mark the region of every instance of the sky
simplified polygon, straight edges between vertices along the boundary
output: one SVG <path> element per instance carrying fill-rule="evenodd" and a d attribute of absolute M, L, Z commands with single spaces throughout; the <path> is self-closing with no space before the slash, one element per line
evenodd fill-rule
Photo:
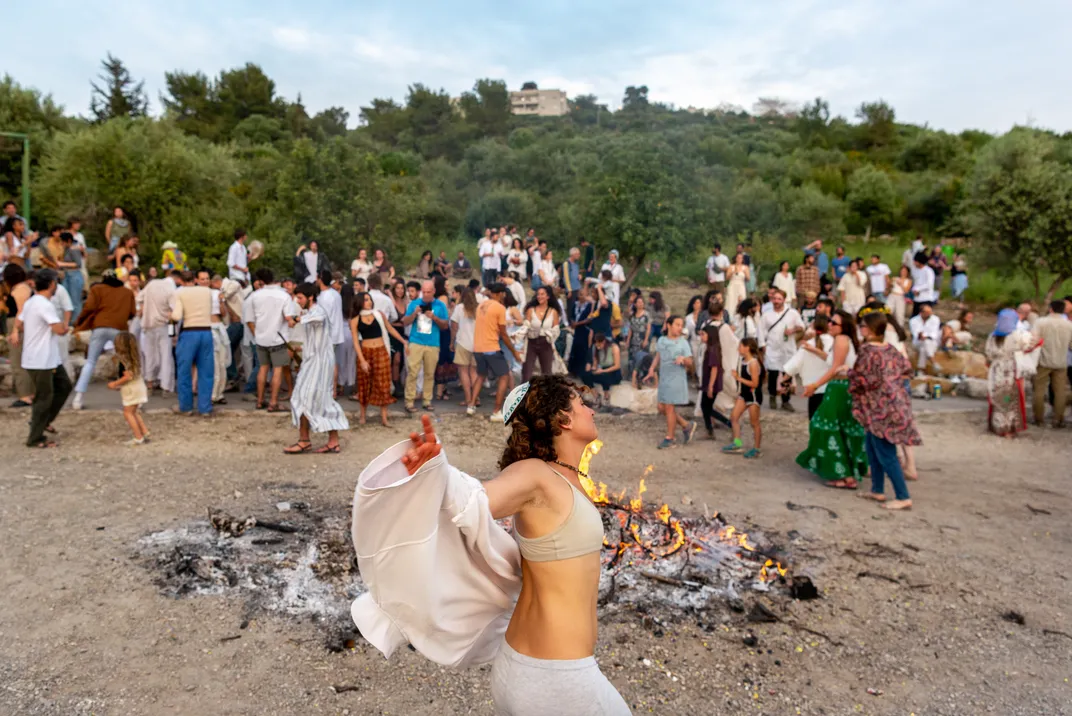
<path fill-rule="evenodd" d="M 779 0 L 685 0 L 593 2 L 586 0 L 484 0 L 364 2 L 357 0 L 305 0 L 300 3 L 275 0 L 110 0 L 14 2 L 4 13 L 6 46 L 0 57 L 0 73 L 51 95 L 72 114 L 88 114 L 92 82 L 107 51 L 117 55 L 145 86 L 156 114 L 166 70 L 201 71 L 210 76 L 250 61 L 261 66 L 288 100 L 300 95 L 310 115 L 329 106 L 344 106 L 356 127 L 361 107 L 376 97 L 404 101 L 408 86 L 417 82 L 458 95 L 480 78 L 504 79 L 511 90 L 530 80 L 545 89 L 563 89 L 571 96 L 591 93 L 613 108 L 619 106 L 626 85 L 647 85 L 651 101 L 712 109 L 726 102 L 749 110 L 759 97 L 777 97 L 799 104 L 820 96 L 829 101 L 833 114 L 851 118 L 861 102 L 883 99 L 893 106 L 899 120 L 951 131 L 978 129 L 1000 133 L 1023 123 L 1064 132 L 1072 129 L 1072 97 L 1062 80 L 1072 63 L 1066 28 L 1072 27 L 1072 3 L 1068 0 Z"/>

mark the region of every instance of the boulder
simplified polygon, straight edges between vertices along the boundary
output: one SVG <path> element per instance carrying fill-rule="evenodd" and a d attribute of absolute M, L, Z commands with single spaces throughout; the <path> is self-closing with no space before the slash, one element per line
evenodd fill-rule
<path fill-rule="evenodd" d="M 911 380 L 911 387 L 910 392 L 913 398 L 924 398 L 933 396 L 934 385 L 938 383 L 941 387 L 943 397 L 953 395 L 958 384 L 948 379 L 929 376 L 921 378 L 915 378 Z"/>
<path fill-rule="evenodd" d="M 958 396 L 976 399 L 987 399 L 988 395 L 988 382 L 986 379 L 972 378 L 970 377 L 965 379 L 958 385 L 956 393 Z"/>
<path fill-rule="evenodd" d="M 628 410 L 634 413 L 645 415 L 657 414 L 657 389 L 653 388 L 636 389 L 631 384 L 623 383 L 613 387 L 610 392 L 610 402 L 613 407 Z"/>

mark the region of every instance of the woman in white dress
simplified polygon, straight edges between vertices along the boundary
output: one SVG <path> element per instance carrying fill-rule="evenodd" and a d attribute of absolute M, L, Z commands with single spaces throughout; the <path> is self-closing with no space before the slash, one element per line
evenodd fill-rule
<path fill-rule="evenodd" d="M 527 272 L 528 254 L 524 247 L 523 241 L 519 238 L 513 239 L 512 247 L 507 254 L 507 271 L 516 271 L 518 275 L 518 279 L 522 281 L 527 280 Z"/>
<path fill-rule="evenodd" d="M 376 269 L 368 259 L 367 249 L 361 248 L 358 252 L 357 258 L 351 263 L 351 274 L 353 278 L 367 282 L 369 275 Z"/>
<path fill-rule="evenodd" d="M 796 305 L 797 297 L 795 290 L 795 279 L 790 269 L 790 261 L 782 261 L 779 270 L 775 275 L 770 286 L 782 290 L 785 294 L 785 300 L 787 305 Z"/>
<path fill-rule="evenodd" d="M 759 307 L 753 299 L 746 298 L 738 304 L 736 314 L 733 318 L 735 335 L 739 341 L 745 338 L 758 338 L 758 330 L 756 321 L 756 317 Z"/>
<path fill-rule="evenodd" d="M 888 297 L 888 306 L 893 317 L 901 327 L 905 324 L 907 297 L 911 295 L 912 282 L 910 267 L 902 266 L 897 277 L 892 280 L 890 293 Z"/>
<path fill-rule="evenodd" d="M 726 294 L 725 307 L 732 315 L 736 315 L 738 305 L 747 297 L 747 282 L 751 275 L 749 267 L 744 264 L 744 253 L 739 253 L 734 256 L 734 261 L 726 271 L 728 286 Z"/>
<path fill-rule="evenodd" d="M 309 432 L 328 433 L 328 444 L 314 451 L 320 454 L 341 452 L 337 431 L 350 428 L 345 413 L 333 397 L 335 360 L 334 348 L 328 335 L 327 314 L 315 301 L 320 291 L 315 284 L 304 283 L 295 290 L 295 299 L 302 312 L 300 318 L 286 317 L 292 327 L 300 322 L 305 334 L 302 352 L 303 358 L 290 400 L 293 424 L 299 427 L 300 434 L 298 442 L 284 449 L 284 454 L 298 454 L 313 451 Z"/>

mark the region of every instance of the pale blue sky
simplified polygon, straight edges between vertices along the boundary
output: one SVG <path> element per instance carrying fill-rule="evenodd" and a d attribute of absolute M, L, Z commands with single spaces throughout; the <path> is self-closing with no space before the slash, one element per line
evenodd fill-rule
<path fill-rule="evenodd" d="M 120 57 L 136 77 L 144 79 L 156 113 L 165 70 L 203 71 L 208 75 L 251 61 L 261 65 L 286 98 L 301 96 L 311 114 L 332 104 L 346 107 L 355 126 L 360 106 L 375 97 L 404 98 L 408 84 L 418 82 L 459 95 L 481 77 L 505 79 L 512 90 L 528 79 L 571 94 L 592 93 L 611 106 L 618 105 L 626 84 L 648 84 L 651 99 L 681 106 L 714 107 L 726 102 L 750 108 L 759 96 L 776 96 L 799 102 L 823 95 L 835 113 L 850 117 L 860 102 L 883 98 L 895 107 L 899 119 L 951 130 L 979 128 L 997 132 L 1028 122 L 1063 132 L 1072 129 L 1072 99 L 1065 93 L 1072 52 L 1066 33 L 1072 25 L 1072 3 L 1068 0 L 741 0 L 686 0 L 595 2 L 583 0 L 412 2 L 369 3 L 350 0 L 214 0 L 128 0 L 71 2 L 23 0 L 4 9 L 5 43 L 0 72 L 50 93 L 71 112 L 87 113 L 91 80 L 108 50 Z"/>

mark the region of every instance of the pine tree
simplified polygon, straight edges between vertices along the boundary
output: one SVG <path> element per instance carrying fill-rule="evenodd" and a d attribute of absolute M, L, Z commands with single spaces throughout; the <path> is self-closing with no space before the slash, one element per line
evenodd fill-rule
<path fill-rule="evenodd" d="M 104 88 L 95 83 L 91 83 L 93 90 L 91 102 L 91 109 L 96 121 L 101 122 L 117 117 L 139 117 L 148 115 L 148 99 L 144 89 L 144 82 L 135 83 L 122 61 L 108 53 L 106 58 L 102 63 L 103 72 L 99 77 Z"/>

